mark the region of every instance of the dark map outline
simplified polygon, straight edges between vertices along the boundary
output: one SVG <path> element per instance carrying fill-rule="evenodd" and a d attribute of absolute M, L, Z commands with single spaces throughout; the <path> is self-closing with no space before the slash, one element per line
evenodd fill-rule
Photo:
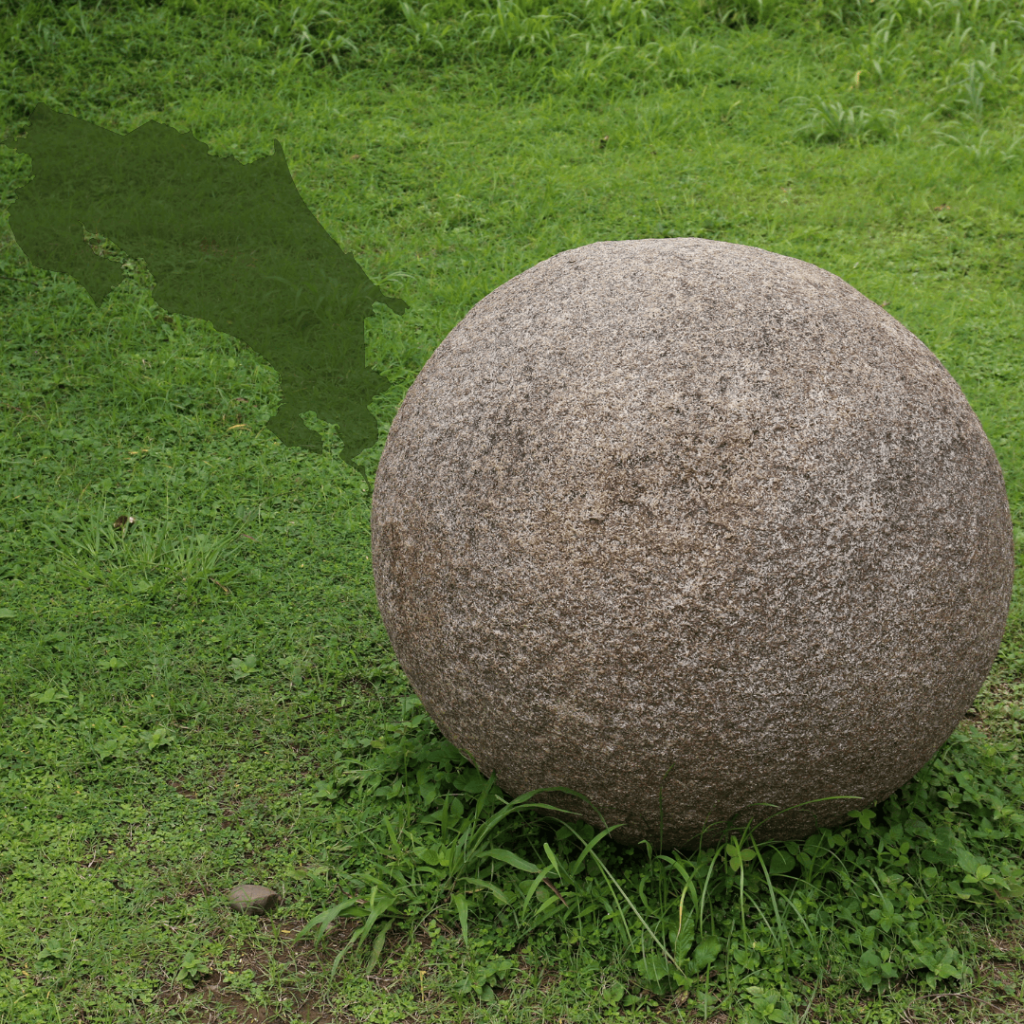
<path fill-rule="evenodd" d="M 153 298 L 166 312 L 201 318 L 250 347 L 279 373 L 282 393 L 280 408 L 266 425 L 285 444 L 321 452 L 322 438 L 303 423 L 301 415 L 309 410 L 336 427 L 346 463 L 378 440 L 378 425 L 367 405 L 393 384 L 365 365 L 364 321 L 378 301 L 400 314 L 409 308 L 403 300 L 385 296 L 348 252 L 344 252 L 305 205 L 291 176 L 280 141 L 274 139 L 274 153 L 244 165 L 234 157 L 214 157 L 197 137 L 151 120 L 123 136 L 39 103 L 32 113 L 28 134 L 9 144 L 31 157 L 33 177 L 19 189 L 9 212 L 11 232 L 28 259 L 39 268 L 73 276 L 99 308 L 124 277 L 120 262 L 95 253 L 84 232 L 108 239 L 134 259 L 143 259 L 154 279 Z"/>

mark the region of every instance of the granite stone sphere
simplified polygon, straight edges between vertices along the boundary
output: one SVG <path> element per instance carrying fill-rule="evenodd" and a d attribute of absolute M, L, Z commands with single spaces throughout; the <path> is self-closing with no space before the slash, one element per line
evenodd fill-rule
<path fill-rule="evenodd" d="M 892 316 L 835 275 L 800 260 L 741 245 L 691 238 L 599 242 L 560 253 L 507 282 L 476 304 L 429 358 L 398 409 L 377 472 L 372 509 L 372 561 L 380 612 L 398 660 L 439 729 L 510 796 L 540 789 L 565 819 L 612 824 L 617 841 L 691 850 L 752 825 L 759 840 L 799 839 L 893 793 L 929 761 L 961 720 L 993 666 L 1006 627 L 1014 566 L 1011 518 L 1000 464 L 965 396 L 934 354 Z"/>

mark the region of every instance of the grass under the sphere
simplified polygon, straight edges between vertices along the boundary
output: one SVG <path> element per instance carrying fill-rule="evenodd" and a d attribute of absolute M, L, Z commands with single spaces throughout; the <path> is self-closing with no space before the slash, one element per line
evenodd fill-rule
<path fill-rule="evenodd" d="M 323 455 L 286 448 L 264 427 L 279 399 L 275 372 L 209 323 L 162 314 L 139 262 L 100 310 L 70 278 L 33 268 L 1 221 L 0 244 L 0 1022 L 246 1021 L 399 1022 L 909 1022 L 1017 1021 L 1024 1012 L 1024 773 L 1019 760 L 1024 682 L 1024 619 L 1018 581 L 1001 655 L 967 719 L 926 769 L 881 806 L 799 843 L 756 845 L 743 838 L 693 857 L 622 848 L 587 827 L 563 827 L 504 797 L 442 738 L 409 690 L 378 616 L 369 556 L 369 494 L 327 428 Z M 380 440 L 360 460 L 371 480 L 398 403 L 433 349 L 479 298 L 555 252 L 602 239 L 698 236 L 762 247 L 824 266 L 882 305 L 934 350 L 965 392 L 1000 457 L 1017 531 L 1024 529 L 1024 223 L 1024 14 L 1012 0 L 626 0 L 529 2 L 199 2 L 0 5 L 0 133 L 21 133 L 38 101 L 122 134 L 154 118 L 248 163 L 281 142 L 300 193 L 323 225 L 385 291 L 410 303 L 403 317 L 382 308 L 367 324 L 368 362 L 394 384 L 376 403 Z M 284 901 L 269 917 L 247 917 L 228 908 L 227 892 L 241 882 L 270 885 Z M 10 205 L 31 164 L 12 148 L 0 148 L 1 203 Z"/>

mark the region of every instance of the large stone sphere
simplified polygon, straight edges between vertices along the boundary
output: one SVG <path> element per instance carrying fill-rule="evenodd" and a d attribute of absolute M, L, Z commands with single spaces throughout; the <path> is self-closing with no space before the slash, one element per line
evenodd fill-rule
<path fill-rule="evenodd" d="M 799 260 L 742 245 L 681 238 L 599 242 L 558 254 L 510 280 L 480 301 L 438 347 L 406 394 L 379 462 L 372 507 L 372 559 L 380 612 L 401 667 L 439 729 L 508 794 L 567 786 L 593 803 L 558 792 L 544 794 L 569 819 L 616 825 L 615 840 L 686 849 L 715 842 L 751 823 L 759 840 L 801 838 L 895 792 L 932 758 L 970 707 L 994 662 L 1006 626 L 1014 567 L 1012 529 L 1003 475 L 992 447 L 963 393 L 936 357 L 891 315 L 833 274 Z"/>

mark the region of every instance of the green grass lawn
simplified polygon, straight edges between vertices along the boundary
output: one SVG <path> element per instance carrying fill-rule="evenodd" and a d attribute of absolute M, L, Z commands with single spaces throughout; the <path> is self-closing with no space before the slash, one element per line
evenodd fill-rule
<path fill-rule="evenodd" d="M 693 857 L 618 846 L 587 828 L 564 826 L 493 788 L 426 719 L 395 659 L 376 609 L 369 545 L 370 492 L 325 423 L 322 455 L 283 446 L 265 426 L 280 400 L 275 372 L 235 339 L 155 305 L 145 264 L 134 264 L 101 310 L 71 278 L 35 268 L 16 245 L 3 213 L 0 239 L 0 1024 L 145 1021 L 470 1022 L 1014 1022 L 1024 1014 L 1024 773 L 1019 758 L 1024 705 L 1024 610 L 1019 579 L 1001 654 L 972 711 L 932 762 L 883 805 L 799 843 L 759 845 L 743 838 Z M 380 440 L 355 461 L 371 481 L 397 405 L 429 355 L 478 299 L 554 252 L 605 239 L 698 236 L 762 247 L 824 266 L 885 307 L 941 358 L 977 412 L 1002 464 L 1019 539 L 1024 538 L 1024 14 L 1016 0 L 466 0 L 460 3 L 231 0 L 62 4 L 0 3 L 0 133 L 22 133 L 38 101 L 122 134 L 154 118 L 248 163 L 282 144 L 299 191 L 320 222 L 382 288 L 411 306 L 402 317 L 381 308 L 367 323 L 367 363 L 394 384 L 375 404 Z M 264 917 L 233 911 L 227 892 L 242 882 L 270 886 L 282 902 Z M 27 156 L 0 147 L 0 203 L 32 173 Z"/>

